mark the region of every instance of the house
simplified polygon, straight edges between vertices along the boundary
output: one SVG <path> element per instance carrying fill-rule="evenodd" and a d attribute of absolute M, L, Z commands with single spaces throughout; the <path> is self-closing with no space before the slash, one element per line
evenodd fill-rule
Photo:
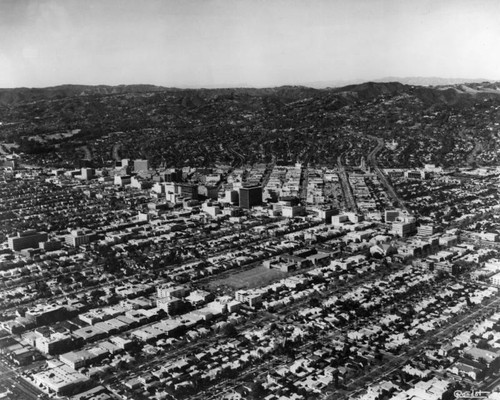
<path fill-rule="evenodd" d="M 469 360 L 465 359 L 461 359 L 448 368 L 449 371 L 459 376 L 466 376 L 474 380 L 479 380 L 483 378 L 485 374 L 485 368 L 482 364 Z"/>

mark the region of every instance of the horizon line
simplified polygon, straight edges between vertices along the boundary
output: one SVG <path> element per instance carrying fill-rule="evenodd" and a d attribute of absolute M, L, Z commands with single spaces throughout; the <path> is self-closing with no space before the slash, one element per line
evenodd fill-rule
<path fill-rule="evenodd" d="M 371 83 L 386 83 L 397 82 L 406 85 L 419 86 L 418 84 L 409 84 L 400 81 L 403 80 L 430 80 L 457 81 L 456 84 L 463 83 L 479 83 L 486 82 L 491 83 L 500 82 L 500 79 L 472 78 L 446 78 L 434 76 L 416 76 L 414 77 L 388 77 L 368 79 L 348 79 L 325 81 L 314 81 L 303 83 L 286 83 L 282 84 L 265 86 L 259 85 L 252 85 L 244 83 L 238 84 L 191 85 L 182 85 L 174 86 L 152 83 L 120 83 L 116 84 L 104 83 L 64 83 L 46 86 L 29 86 L 1 87 L 0 90 L 7 90 L 26 89 L 31 90 L 56 88 L 66 86 L 80 86 L 95 87 L 104 86 L 109 87 L 132 86 L 151 86 L 159 88 L 170 89 L 187 90 L 208 89 L 212 90 L 217 89 L 268 89 L 284 87 L 302 87 L 314 89 L 323 89 L 346 86 L 356 84 Z M 431 84 L 421 84 L 420 86 L 435 86 Z"/>

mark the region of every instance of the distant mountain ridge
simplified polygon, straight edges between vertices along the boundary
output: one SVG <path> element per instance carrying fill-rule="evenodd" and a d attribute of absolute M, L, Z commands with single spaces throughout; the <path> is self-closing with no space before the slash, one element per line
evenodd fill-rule
<path fill-rule="evenodd" d="M 386 77 L 372 80 L 369 81 L 378 83 L 397 82 L 408 85 L 419 86 L 432 86 L 451 85 L 471 83 L 494 82 L 495 80 L 479 78 L 470 79 L 468 78 L 452 78 L 430 77 Z M 368 81 L 357 79 L 353 80 L 317 81 L 304 84 L 306 86 L 318 89 L 329 88 L 334 88 L 360 84 L 367 82 Z"/>
<path fill-rule="evenodd" d="M 433 86 L 452 85 L 472 83 L 494 82 L 494 80 L 481 78 L 470 79 L 466 78 L 451 78 L 429 77 L 407 77 L 403 78 L 389 77 L 384 78 L 375 80 L 375 82 L 392 82 L 396 81 L 407 85 L 422 86 Z"/>
<path fill-rule="evenodd" d="M 91 86 L 93 85 L 75 85 L 68 84 L 51 87 L 43 88 L 25 88 L 25 87 L 9 89 L 0 89 L 0 105 L 16 104 L 21 103 L 44 100 L 56 100 L 70 97 L 92 95 L 108 95 L 128 93 L 141 93 L 161 91 L 167 90 L 167 88 L 153 85 L 119 85 L 115 86 L 101 85 Z"/>
<path fill-rule="evenodd" d="M 89 96 L 107 96 L 127 94 L 140 95 L 147 93 L 163 92 L 180 93 L 184 103 L 196 106 L 201 106 L 203 102 L 198 97 L 211 97 L 231 93 L 249 96 L 275 96 L 287 101 L 299 100 L 308 97 L 320 96 L 324 93 L 334 93 L 340 95 L 347 101 L 366 100 L 382 95 L 393 95 L 405 93 L 412 93 L 426 103 L 441 102 L 449 104 L 455 104 L 459 101 L 481 96 L 487 97 L 500 95 L 500 83 L 492 83 L 481 80 L 473 82 L 463 83 L 458 79 L 430 78 L 404 78 L 405 84 L 399 80 L 387 78 L 387 80 L 381 80 L 320 89 L 308 86 L 284 86 L 269 88 L 251 88 L 247 87 L 214 89 L 210 88 L 191 89 L 169 88 L 160 86 L 144 84 L 111 86 L 105 85 L 65 85 L 43 88 L 24 88 L 0 89 L 0 106 L 8 106 L 40 101 L 56 101 L 74 97 Z M 427 86 L 422 83 L 440 83 L 434 86 Z M 406 82 L 420 82 L 420 85 Z"/>
<path fill-rule="evenodd" d="M 319 165 L 334 165 L 337 159 L 359 135 L 364 134 L 399 143 L 398 148 L 384 159 L 385 166 L 419 166 L 425 161 L 451 166 L 464 164 L 470 152 L 479 141 L 483 147 L 482 155 L 474 158 L 485 165 L 500 165 L 500 141 L 497 134 L 500 117 L 496 111 L 500 104 L 500 82 L 489 82 L 419 86 L 394 82 L 367 82 L 333 88 L 319 89 L 303 86 L 285 86 L 270 88 L 177 89 L 150 85 L 95 86 L 67 85 L 43 89 L 0 89 L 0 135 L 6 143 L 17 142 L 24 153 L 43 156 L 55 165 L 80 165 L 81 151 L 74 151 L 87 143 L 97 165 L 105 165 L 117 142 L 123 144 L 120 150 L 123 158 L 149 158 L 153 165 L 177 166 L 192 163 L 208 166 L 216 162 L 233 163 L 271 161 L 276 154 L 285 162 L 307 161 Z M 51 134 L 70 131 L 80 129 L 78 135 L 55 140 Z M 235 151 L 221 151 L 221 144 L 233 143 Z M 372 141 L 365 138 L 361 141 L 368 151 Z M 350 163 L 358 163 L 360 154 L 348 158 Z"/>

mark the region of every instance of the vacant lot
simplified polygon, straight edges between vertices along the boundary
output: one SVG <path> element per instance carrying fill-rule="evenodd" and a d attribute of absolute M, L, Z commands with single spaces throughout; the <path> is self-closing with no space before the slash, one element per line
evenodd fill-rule
<path fill-rule="evenodd" d="M 266 268 L 263 266 L 259 266 L 248 270 L 232 274 L 223 278 L 212 281 L 209 285 L 210 288 L 214 288 L 222 286 L 228 286 L 234 289 L 253 288 L 263 286 L 288 276 L 285 272 Z"/>

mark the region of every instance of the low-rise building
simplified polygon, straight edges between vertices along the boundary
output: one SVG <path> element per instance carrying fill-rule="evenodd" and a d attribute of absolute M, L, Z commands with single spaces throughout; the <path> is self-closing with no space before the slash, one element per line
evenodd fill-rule
<path fill-rule="evenodd" d="M 90 380 L 84 375 L 76 371 L 67 365 L 59 361 L 55 362 L 50 362 L 48 370 L 33 374 L 33 378 L 36 383 L 58 395 L 66 396 L 81 392 L 89 386 Z"/>

